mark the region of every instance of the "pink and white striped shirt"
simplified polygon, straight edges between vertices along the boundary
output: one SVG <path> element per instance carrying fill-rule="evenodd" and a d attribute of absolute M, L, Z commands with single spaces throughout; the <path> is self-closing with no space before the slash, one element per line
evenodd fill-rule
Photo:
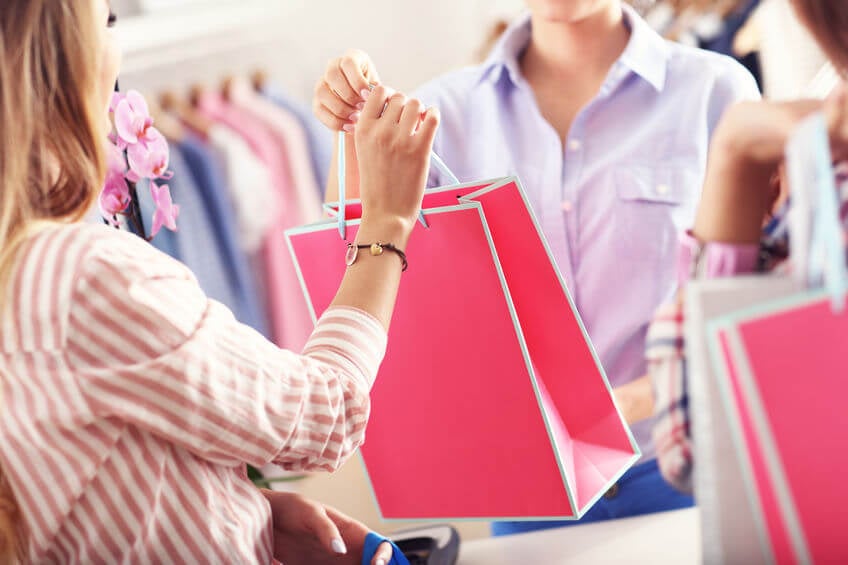
<path fill-rule="evenodd" d="M 244 462 L 259 468 L 272 461 L 289 470 L 335 470 L 362 443 L 369 412 L 369 392 L 386 347 L 386 332 L 378 321 L 357 309 L 333 308 L 322 317 L 302 356 L 278 348 L 248 327 L 238 324 L 226 308 L 206 298 L 188 269 L 132 235 L 101 226 L 56 224 L 34 235 L 23 247 L 8 285 L 0 338 L 0 382 L 2 386 L 0 461 L 27 524 L 29 557 L 32 563 L 272 563 L 272 524 L 268 503 L 245 477 Z"/>

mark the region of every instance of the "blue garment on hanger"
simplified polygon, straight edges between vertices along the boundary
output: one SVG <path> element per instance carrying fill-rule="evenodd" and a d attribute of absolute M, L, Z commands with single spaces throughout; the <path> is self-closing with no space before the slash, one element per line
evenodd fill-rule
<path fill-rule="evenodd" d="M 699 44 L 701 48 L 716 52 L 733 57 L 750 71 L 755 78 L 759 87 L 763 88 L 761 67 L 758 53 L 754 52 L 741 57 L 735 53 L 733 46 L 736 37 L 739 32 L 747 23 L 760 3 L 760 0 L 748 0 L 727 16 L 724 22 L 724 26 L 719 34 L 713 37 L 700 39 Z"/>
<path fill-rule="evenodd" d="M 214 228 L 209 216 L 204 198 L 191 175 L 191 171 L 184 159 L 182 152 L 177 144 L 171 144 L 169 169 L 175 174 L 170 180 L 157 180 L 156 185 L 168 184 L 174 203 L 181 208 L 177 221 L 178 232 L 173 232 L 163 227 L 151 242 L 156 248 L 185 264 L 195 275 L 201 287 L 207 296 L 232 308 L 237 301 L 229 281 L 228 270 L 216 241 Z M 141 181 L 138 188 L 139 200 L 146 231 L 149 233 L 155 208 L 149 187 L 149 181 Z"/>
<path fill-rule="evenodd" d="M 214 252 L 221 260 L 222 273 L 220 285 L 229 287 L 221 295 L 228 301 L 220 300 L 229 307 L 239 321 L 252 327 L 264 335 L 268 335 L 268 325 L 260 305 L 257 283 L 247 257 L 238 244 L 238 236 L 229 195 L 223 180 L 223 175 L 206 145 L 195 137 L 189 136 L 177 145 L 186 165 L 185 174 L 191 174 L 196 190 L 188 198 L 200 197 L 191 207 L 202 203 L 201 208 L 205 217 L 209 237 L 202 240 L 214 246 Z M 181 203 L 174 194 L 175 202 L 181 204 L 181 217 L 185 211 L 190 215 L 201 210 L 185 210 L 189 202 Z"/>
<path fill-rule="evenodd" d="M 139 207 L 145 235 L 149 236 L 152 226 L 155 207 L 150 190 L 150 180 L 143 179 L 137 183 L 136 190 L 138 197 Z M 164 253 L 179 260 L 178 253 L 178 245 L 176 239 L 176 234 L 164 227 L 153 239 L 151 243 L 155 247 Z M 177 179 L 171 179 L 167 181 L 161 180 L 156 181 L 157 185 L 168 184 L 172 191 L 172 195 L 175 186 L 179 186 L 181 180 Z M 128 227 L 131 232 L 138 234 L 132 223 L 128 223 Z"/>
<path fill-rule="evenodd" d="M 369 533 L 366 538 L 363 555 L 362 565 L 371 565 L 378 548 L 384 543 L 391 543 L 393 556 L 387 565 L 410 565 L 408 561 L 400 549 L 390 540 L 375 533 Z"/>
<path fill-rule="evenodd" d="M 282 109 L 291 113 L 303 125 L 306 135 L 316 181 L 322 192 L 322 198 L 327 185 L 330 164 L 333 157 L 333 141 L 332 134 L 312 115 L 308 109 L 293 99 L 284 94 L 280 90 L 270 86 L 264 93 L 266 97 Z"/>

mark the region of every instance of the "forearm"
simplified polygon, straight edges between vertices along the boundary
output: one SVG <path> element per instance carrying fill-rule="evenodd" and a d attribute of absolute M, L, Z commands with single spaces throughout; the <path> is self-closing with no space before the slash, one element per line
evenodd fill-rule
<path fill-rule="evenodd" d="M 759 241 L 763 222 L 774 202 L 775 194 L 771 181 L 783 160 L 786 142 L 799 123 L 813 112 L 821 108 L 821 100 L 784 103 L 755 103 L 739 104 L 728 111 L 713 138 L 705 183 L 694 229 L 695 236 L 700 240 L 737 244 L 754 244 Z"/>
<path fill-rule="evenodd" d="M 717 147 L 711 159 L 694 228 L 694 235 L 702 241 L 713 241 L 726 243 L 745 244 L 756 243 L 760 240 L 763 222 L 772 205 L 774 197 L 770 182 L 775 170 L 774 166 L 745 163 L 731 155 L 723 148 Z"/>
<path fill-rule="evenodd" d="M 367 249 L 362 249 L 354 264 L 348 268 L 339 290 L 333 302 L 333 306 L 344 306 L 356 308 L 372 315 L 388 329 L 392 315 L 402 274 L 402 261 L 395 253 L 388 251 L 379 256 L 372 256 Z M 402 250 L 406 249 L 411 230 L 410 221 L 388 219 L 370 222 L 366 219 L 362 225 L 356 239 L 357 244 L 390 243 Z"/>

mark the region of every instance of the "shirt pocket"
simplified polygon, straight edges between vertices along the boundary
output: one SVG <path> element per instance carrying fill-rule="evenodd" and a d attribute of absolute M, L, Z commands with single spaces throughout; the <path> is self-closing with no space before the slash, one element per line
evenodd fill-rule
<path fill-rule="evenodd" d="M 616 239 L 619 257 L 633 268 L 632 275 L 639 277 L 656 277 L 654 301 L 662 301 L 669 292 L 669 285 L 673 285 L 678 246 L 679 234 L 692 227 L 701 191 L 702 177 L 691 167 L 672 165 L 656 166 L 635 165 L 620 167 L 614 174 L 617 201 L 614 214 Z"/>

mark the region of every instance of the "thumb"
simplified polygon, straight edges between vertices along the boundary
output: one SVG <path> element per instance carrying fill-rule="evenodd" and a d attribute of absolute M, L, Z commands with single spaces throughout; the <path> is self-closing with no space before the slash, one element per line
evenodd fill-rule
<path fill-rule="evenodd" d="M 339 554 L 347 554 L 347 548 L 343 538 L 335 523 L 331 520 L 325 508 L 321 505 L 316 503 L 312 506 L 310 511 L 305 514 L 303 524 L 307 531 L 311 532 L 320 543 L 334 553 Z"/>

